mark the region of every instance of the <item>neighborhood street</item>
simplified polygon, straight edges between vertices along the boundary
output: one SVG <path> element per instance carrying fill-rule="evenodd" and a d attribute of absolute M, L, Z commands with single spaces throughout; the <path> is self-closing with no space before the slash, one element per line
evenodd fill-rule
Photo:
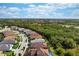
<path fill-rule="evenodd" d="M 28 38 L 25 34 L 21 33 L 20 35 L 19 33 L 20 39 L 21 40 L 23 41 L 18 43 L 21 45 L 20 48 L 14 49 L 11 50 L 14 51 L 16 54 L 16 56 L 19 56 L 19 53 L 23 56 L 25 52 L 28 47 Z M 25 47 L 24 51 L 23 48 L 23 47 Z"/>

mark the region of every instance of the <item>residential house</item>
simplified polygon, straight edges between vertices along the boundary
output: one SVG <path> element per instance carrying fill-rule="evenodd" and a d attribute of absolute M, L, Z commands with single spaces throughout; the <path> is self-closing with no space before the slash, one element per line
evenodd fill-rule
<path fill-rule="evenodd" d="M 40 43 L 36 42 L 38 43 L 32 43 L 30 51 L 30 55 L 33 56 L 48 56 L 49 54 L 48 47 L 46 43 L 38 42 Z"/>
<path fill-rule="evenodd" d="M 24 29 L 23 31 L 26 35 L 30 35 L 33 31 L 29 29 Z"/>
<path fill-rule="evenodd" d="M 9 36 L 13 36 L 14 34 L 14 32 L 10 31 L 4 31 L 3 33 L 5 37 Z"/>
<path fill-rule="evenodd" d="M 0 51 L 9 51 L 10 47 L 8 44 L 0 44 Z"/>
<path fill-rule="evenodd" d="M 12 30 L 7 26 L 5 26 L 5 30 L 7 31 L 8 30 Z"/>
<path fill-rule="evenodd" d="M 32 45 L 31 46 L 35 48 L 39 47 L 40 48 L 48 48 L 47 43 L 37 42 L 36 43 L 32 43 Z"/>
<path fill-rule="evenodd" d="M 19 28 L 16 26 L 11 26 L 11 30 L 17 30 Z"/>
<path fill-rule="evenodd" d="M 42 38 L 42 35 L 39 34 L 35 32 L 30 33 L 30 36 L 28 36 L 32 39 L 38 39 Z"/>
<path fill-rule="evenodd" d="M 15 43 L 16 35 L 15 36 L 14 32 L 10 31 L 7 31 L 3 32 L 3 33 L 5 37 L 3 42 L 2 40 L 2 43 L 11 44 Z"/>
<path fill-rule="evenodd" d="M 24 28 L 20 28 L 19 26 L 18 31 L 23 32 Z"/>
<path fill-rule="evenodd" d="M 34 39 L 36 40 L 32 40 L 31 43 L 42 42 L 42 43 L 46 41 L 43 39 Z"/>

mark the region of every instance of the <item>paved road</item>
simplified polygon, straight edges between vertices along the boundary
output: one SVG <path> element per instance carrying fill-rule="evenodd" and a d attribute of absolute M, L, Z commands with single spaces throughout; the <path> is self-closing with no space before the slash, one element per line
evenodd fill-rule
<path fill-rule="evenodd" d="M 23 39 L 21 40 L 23 41 L 18 43 L 21 45 L 19 49 L 18 48 L 16 49 L 12 49 L 12 52 L 13 50 L 16 54 L 16 56 L 18 56 L 20 52 L 21 55 L 24 55 L 25 52 L 28 47 L 28 37 L 24 35 L 26 34 L 21 34 L 18 36 L 22 37 L 19 39 Z M 23 47 L 25 47 L 24 52 L 23 49 L 22 51 Z M 26 42 L 26 40 L 27 40 L 27 41 Z"/>

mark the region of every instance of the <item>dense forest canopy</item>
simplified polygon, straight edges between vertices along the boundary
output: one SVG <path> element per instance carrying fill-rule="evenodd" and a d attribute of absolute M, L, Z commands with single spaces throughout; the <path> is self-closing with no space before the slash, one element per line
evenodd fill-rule
<path fill-rule="evenodd" d="M 38 20 L 34 19 L 36 20 L 31 19 L 33 20 L 28 19 L 30 20 L 23 20 L 17 19 L 19 20 L 16 19 L 14 20 L 0 20 L 0 26 L 4 27 L 5 25 L 10 26 L 17 26 L 21 27 L 28 28 L 37 32 L 43 35 L 45 38 L 52 52 L 53 50 L 54 54 L 59 55 L 71 55 L 69 56 L 74 55 L 79 55 L 79 29 L 73 27 L 78 26 L 79 26 L 79 22 L 77 19 L 76 21 L 72 20 L 59 20 L 61 21 L 57 20 L 56 21 L 52 20 L 48 21 L 50 20 L 39 20 L 41 19 Z M 63 25 L 70 25 L 68 26 L 72 25 L 74 26 L 69 27 L 61 26 Z"/>

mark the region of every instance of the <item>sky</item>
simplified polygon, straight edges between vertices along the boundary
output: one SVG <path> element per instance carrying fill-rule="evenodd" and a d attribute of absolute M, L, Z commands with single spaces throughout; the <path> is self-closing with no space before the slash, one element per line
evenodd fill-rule
<path fill-rule="evenodd" d="M 77 3 L 0 3 L 0 18 L 53 18 L 51 19 L 56 18 L 60 19 L 59 18 L 61 19 L 62 18 L 64 18 L 79 19 L 79 4 Z"/>

